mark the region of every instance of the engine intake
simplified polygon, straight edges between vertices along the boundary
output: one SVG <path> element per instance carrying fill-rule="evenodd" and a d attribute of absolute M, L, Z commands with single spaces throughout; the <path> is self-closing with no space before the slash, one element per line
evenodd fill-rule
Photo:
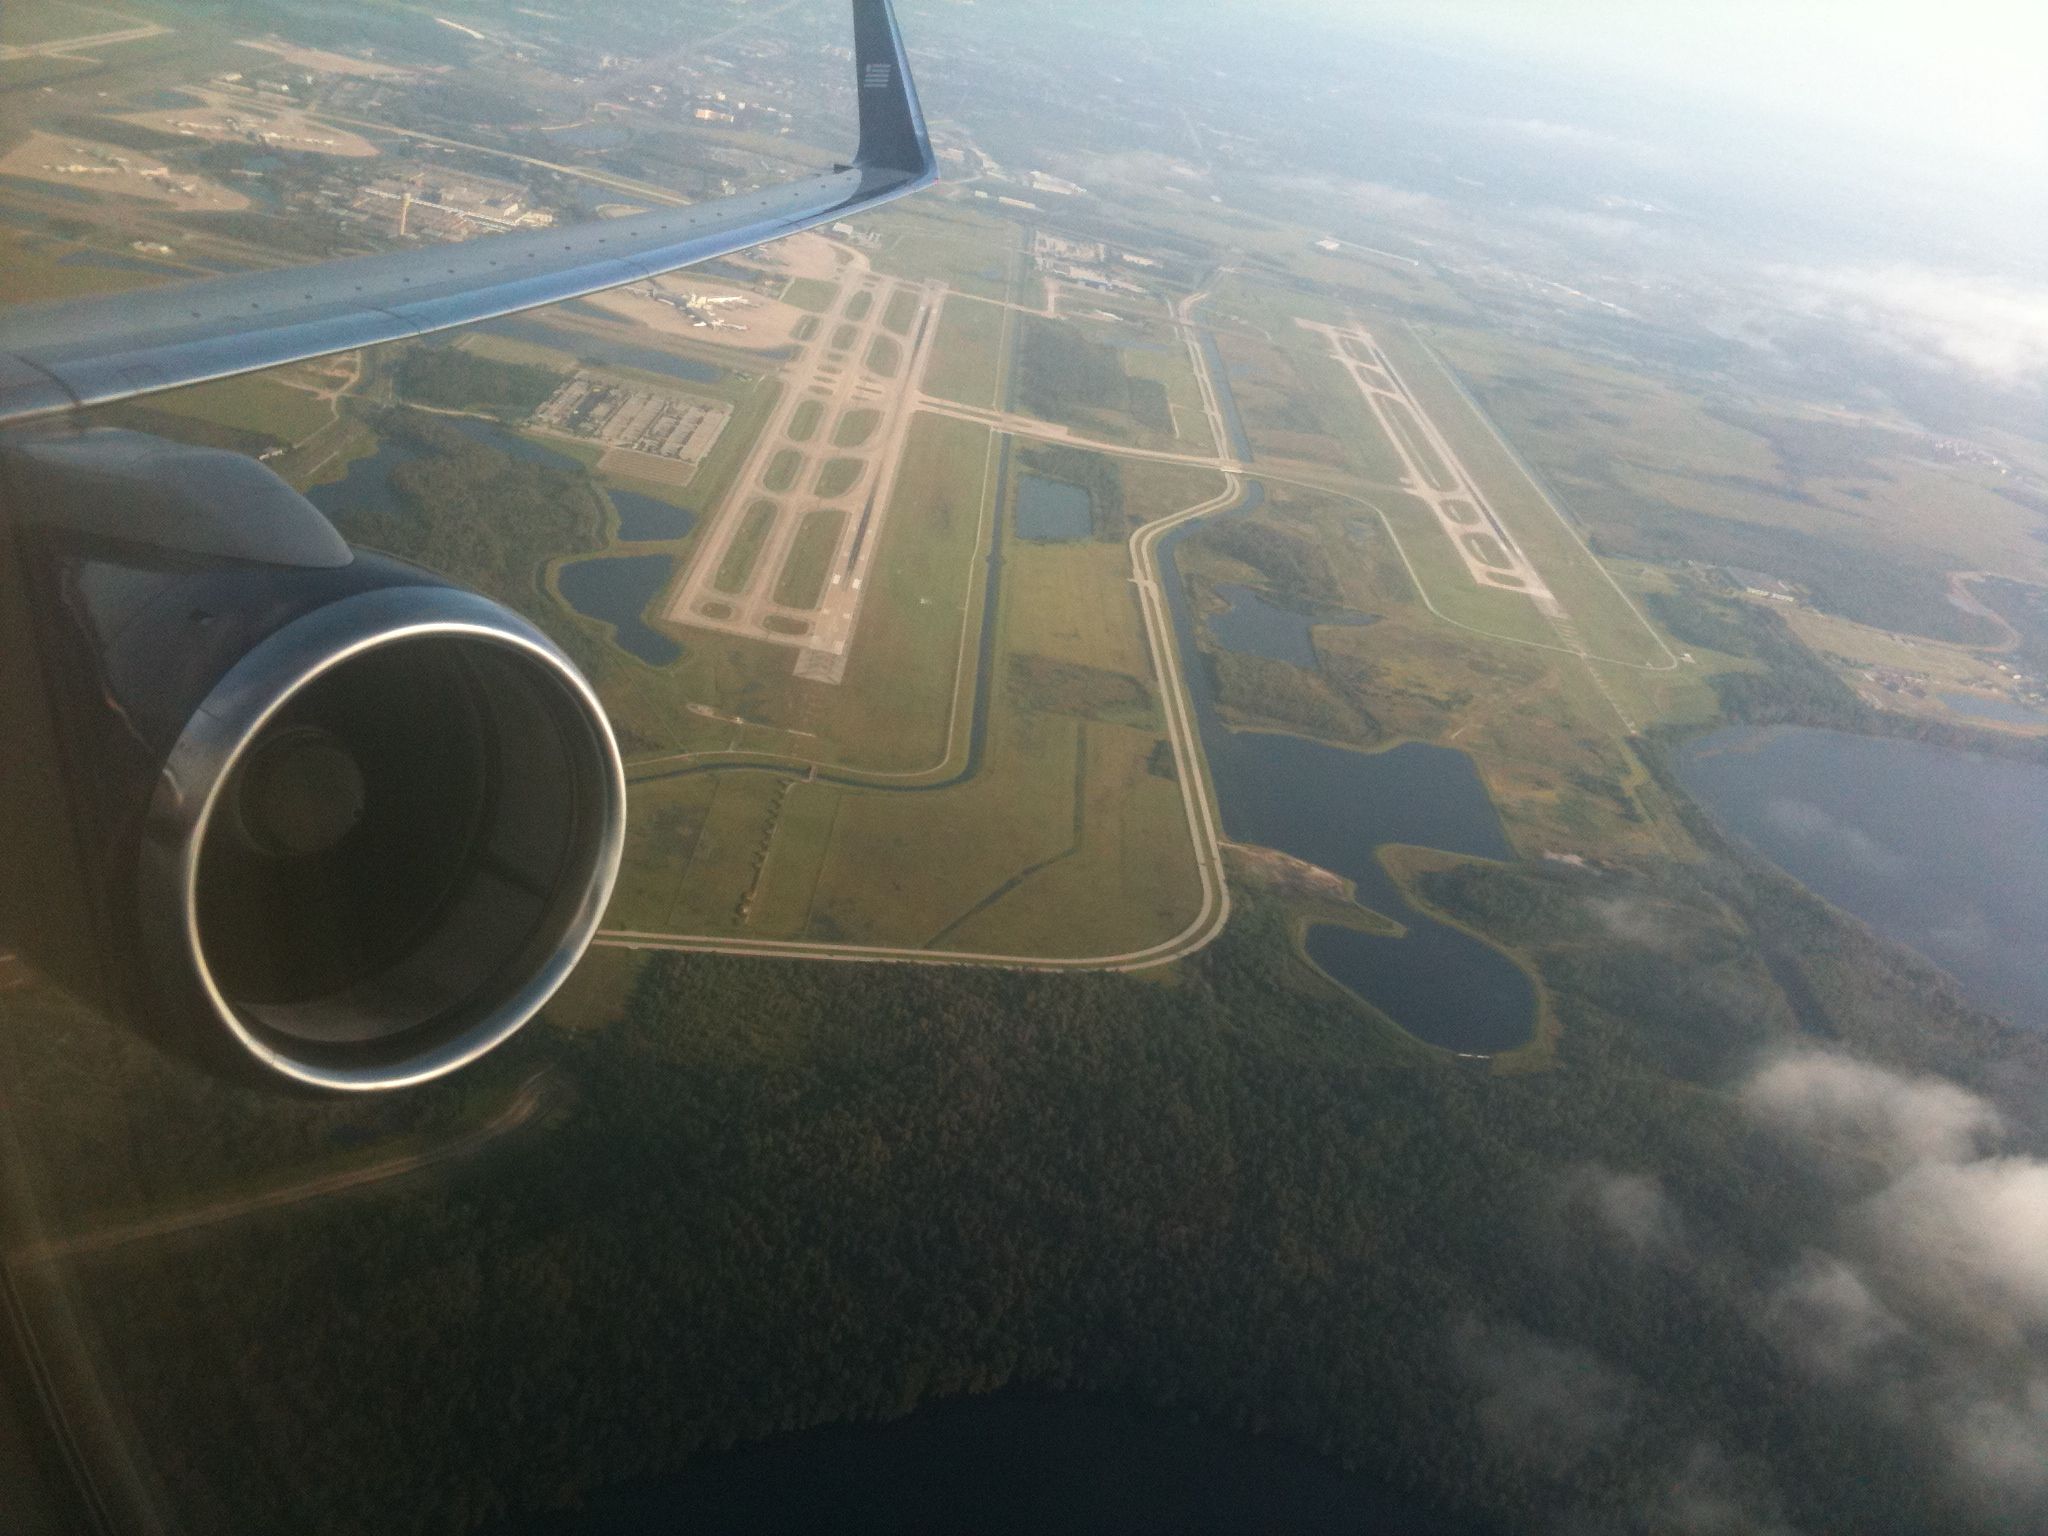
<path fill-rule="evenodd" d="M 599 702 L 571 662 L 530 624 L 491 601 L 382 556 L 326 549 L 309 525 L 300 560 L 279 560 L 279 522 L 319 514 L 269 473 L 256 501 L 266 559 L 236 559 L 216 517 L 201 551 L 131 538 L 38 509 L 22 546 L 65 807 L 79 827 L 101 951 L 130 975 L 135 1006 L 207 1020 L 264 1067 L 300 1083 L 344 1091 L 423 1083 L 474 1061 L 527 1023 L 568 976 L 594 936 L 619 867 L 626 795 L 617 747 Z M 10 501 L 40 479 L 96 507 L 166 454 L 196 487 L 213 483 L 211 454 L 118 434 L 92 434 L 8 459 Z M 154 516 L 129 525 L 136 535 L 161 531 Z"/>

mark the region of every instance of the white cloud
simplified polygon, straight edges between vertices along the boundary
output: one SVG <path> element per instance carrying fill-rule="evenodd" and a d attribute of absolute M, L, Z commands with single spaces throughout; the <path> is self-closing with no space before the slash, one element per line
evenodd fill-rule
<path fill-rule="evenodd" d="M 1678 1536 L 1790 1536 L 1791 1527 L 1787 1524 L 1777 1495 L 1769 1487 L 1736 1471 L 1716 1446 L 1703 1444 L 1693 1447 L 1684 1466 L 1650 1516 L 1649 1529 Z"/>
<path fill-rule="evenodd" d="M 1842 1214 L 1831 1251 L 1812 1250 L 1776 1285 L 1761 1312 L 1765 1332 L 1808 1371 L 1894 1422 L 1948 1473 L 1963 1504 L 2000 1526 L 2034 1529 L 2048 1525 L 2048 1161 L 1984 1151 L 2003 1126 L 1991 1105 L 1946 1081 L 1905 1077 L 1838 1055 L 1806 1054 L 1768 1064 L 1743 1088 L 1742 1102 L 1759 1120 L 1809 1139 L 1812 1146 L 1871 1157 L 1889 1171 L 1882 1186 Z"/>
<path fill-rule="evenodd" d="M 1785 834 L 1815 846 L 1864 873 L 1881 878 L 1898 879 L 1912 873 L 1912 861 L 1877 842 L 1865 830 L 1842 821 L 1809 802 L 1781 798 L 1770 801 L 1764 810 L 1765 818 Z"/>
<path fill-rule="evenodd" d="M 1559 1183 L 1566 1212 L 1588 1217 L 1607 1237 L 1635 1257 L 1662 1258 L 1678 1255 L 1684 1248 L 1683 1226 L 1677 1211 L 1653 1176 L 1618 1172 L 1601 1165 L 1587 1165 L 1569 1171 Z"/>
<path fill-rule="evenodd" d="M 1457 1356 L 1481 1391 L 1477 1414 L 1483 1431 L 1497 1449 L 1554 1475 L 1566 1472 L 1614 1438 L 1627 1423 L 1635 1392 L 1630 1380 L 1585 1350 L 1551 1340 L 1511 1325 L 1490 1325 L 1471 1320 L 1458 1332 Z"/>
<path fill-rule="evenodd" d="M 1890 266 L 1780 272 L 1777 276 L 1793 307 L 1840 321 L 1897 350 L 1939 361 L 1999 384 L 2010 385 L 2048 381 L 2048 290 L 1966 274 L 1895 265 Z"/>
<path fill-rule="evenodd" d="M 2048 1163 L 2015 1156 L 1956 1162 L 1929 1162 L 1909 1170 L 1855 1213 L 1857 1244 L 1888 1290 L 1909 1295 L 1916 1310 L 1987 1335 L 2000 1346 L 2017 1346 L 2031 1329 L 2048 1329 Z"/>
<path fill-rule="evenodd" d="M 1952 1084 L 1936 1078 L 1905 1078 L 1842 1055 L 1804 1053 L 1780 1058 L 1755 1074 L 1742 1090 L 1743 1101 L 1753 1115 L 1784 1130 L 1845 1145 L 1897 1169 L 1936 1160 L 1952 1162 L 1972 1155 L 1983 1140 L 2002 1129 L 1998 1115 L 1988 1104 Z"/>

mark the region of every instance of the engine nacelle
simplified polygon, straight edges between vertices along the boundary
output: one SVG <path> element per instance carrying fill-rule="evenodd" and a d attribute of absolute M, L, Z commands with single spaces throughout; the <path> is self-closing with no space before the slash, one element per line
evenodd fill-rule
<path fill-rule="evenodd" d="M 0 446 L 0 500 L 19 578 L 0 599 L 0 752 L 12 831 L 0 837 L 5 941 L 55 977 L 155 1026 L 187 1021 L 284 1077 L 323 1088 L 369 1090 L 421 1083 L 474 1061 L 527 1023 L 567 977 L 593 938 L 620 866 L 626 791 L 617 747 L 599 702 L 571 662 L 534 627 L 497 604 L 392 558 L 350 550 L 310 504 L 252 459 L 102 430 Z M 41 877 L 64 847 L 76 890 L 62 894 Z"/>

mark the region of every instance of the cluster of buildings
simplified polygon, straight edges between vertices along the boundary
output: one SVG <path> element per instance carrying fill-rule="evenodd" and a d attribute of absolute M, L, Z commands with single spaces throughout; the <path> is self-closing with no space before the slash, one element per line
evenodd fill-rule
<path fill-rule="evenodd" d="M 398 236 L 461 240 L 479 233 L 544 228 L 555 223 L 554 214 L 528 205 L 528 192 L 518 184 L 470 174 L 419 171 L 411 176 L 376 179 L 356 189 L 352 206 L 355 212 L 378 221 L 387 221 Z"/>
<path fill-rule="evenodd" d="M 1161 265 L 1157 260 L 1130 252 L 1113 250 L 1104 243 L 1069 239 L 1040 230 L 1034 234 L 1034 258 L 1040 270 L 1048 277 L 1081 289 L 1104 293 L 1143 297 L 1149 291 L 1116 268 L 1155 269 Z"/>
<path fill-rule="evenodd" d="M 729 405 L 694 400 L 657 391 L 609 383 L 580 373 L 562 385 L 534 415 L 533 424 L 566 435 L 592 440 L 609 447 L 686 463 L 699 463 L 713 449 L 731 418 Z"/>

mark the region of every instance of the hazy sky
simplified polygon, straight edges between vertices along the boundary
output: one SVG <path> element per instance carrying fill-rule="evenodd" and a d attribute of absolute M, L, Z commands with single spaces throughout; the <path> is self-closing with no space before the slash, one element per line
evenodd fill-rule
<path fill-rule="evenodd" d="M 1673 83 L 1775 112 L 1814 117 L 1859 133 L 1964 154 L 1973 160 L 2048 166 L 2048 0 L 1295 0 L 1335 22 L 1398 23 L 1402 28 L 1504 48 L 1525 56 L 1591 66 L 1646 83 Z"/>

